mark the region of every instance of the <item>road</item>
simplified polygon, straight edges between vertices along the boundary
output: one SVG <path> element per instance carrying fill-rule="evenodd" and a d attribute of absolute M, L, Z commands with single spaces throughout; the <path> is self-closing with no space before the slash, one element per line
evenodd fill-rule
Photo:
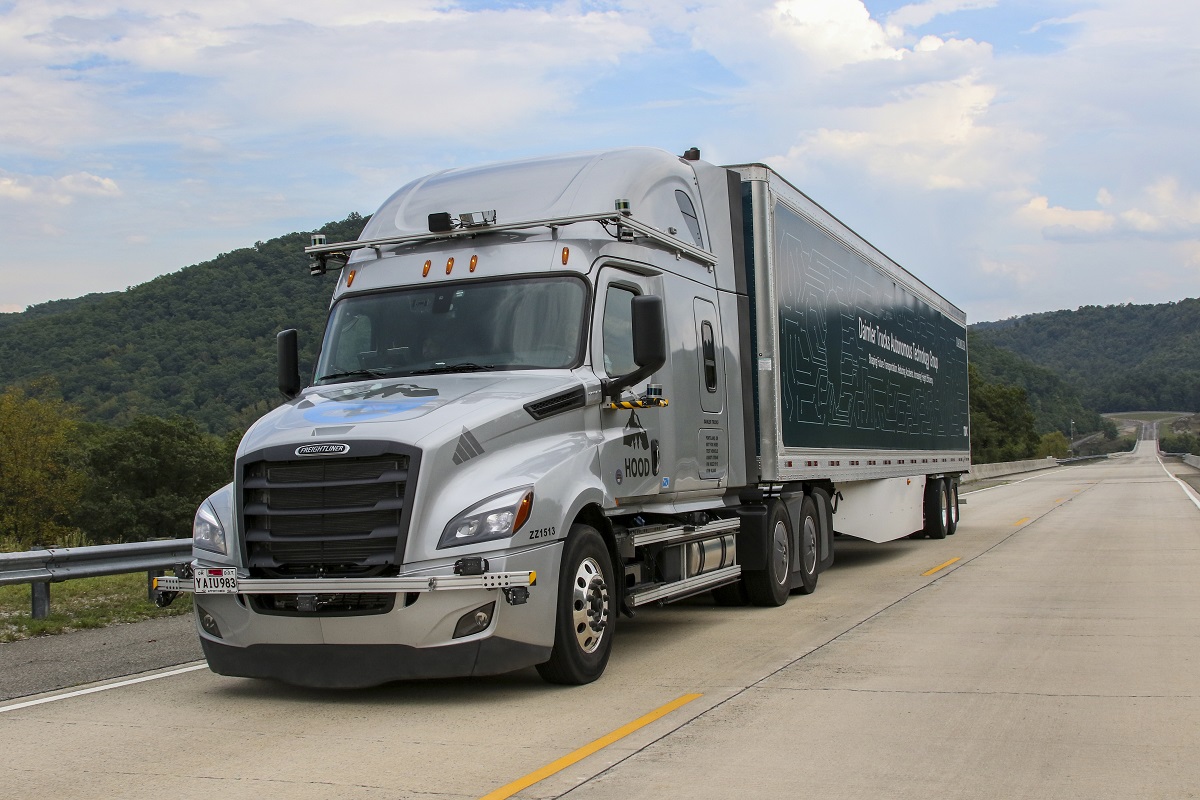
<path fill-rule="evenodd" d="M 968 494 L 958 534 L 942 541 L 904 540 L 883 545 L 840 540 L 837 561 L 812 597 L 793 597 L 780 609 L 720 608 L 701 600 L 646 611 L 621 625 L 609 670 L 600 682 L 579 688 L 547 687 L 531 669 L 499 678 L 398 684 L 365 691 L 323 692 L 215 676 L 201 666 L 142 675 L 140 683 L 103 683 L 0 703 L 0 783 L 5 797 L 334 798 L 569 798 L 573 800 L 819 796 L 826 798 L 1200 797 L 1200 548 L 1200 503 L 1159 464 L 1150 441 L 1131 455 L 1049 471 Z"/>

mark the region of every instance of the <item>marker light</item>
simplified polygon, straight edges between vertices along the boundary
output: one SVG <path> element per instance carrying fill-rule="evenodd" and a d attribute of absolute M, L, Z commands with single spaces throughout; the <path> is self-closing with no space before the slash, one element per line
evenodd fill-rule
<path fill-rule="evenodd" d="M 569 247 L 564 246 L 562 249 L 561 262 L 563 266 L 567 265 L 569 257 Z"/>
<path fill-rule="evenodd" d="M 432 262 L 428 260 L 424 263 L 423 270 L 423 274 L 422 272 L 423 277 L 427 277 L 430 271 Z"/>
<path fill-rule="evenodd" d="M 446 270 L 447 275 L 451 274 L 454 264 L 455 258 L 451 257 L 447 259 Z"/>
<path fill-rule="evenodd" d="M 356 275 L 356 270 L 350 270 L 347 275 L 347 280 L 346 284 L 347 288 L 351 287 Z"/>
<path fill-rule="evenodd" d="M 469 267 L 469 271 L 473 273 L 476 269 L 478 262 L 478 255 L 472 255 L 470 260 Z"/>

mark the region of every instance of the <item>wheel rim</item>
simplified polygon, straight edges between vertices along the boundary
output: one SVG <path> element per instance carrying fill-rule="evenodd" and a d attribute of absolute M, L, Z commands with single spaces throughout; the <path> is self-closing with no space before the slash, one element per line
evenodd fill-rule
<path fill-rule="evenodd" d="M 587 557 L 579 565 L 574 579 L 572 595 L 572 620 L 578 644 L 581 650 L 586 653 L 594 653 L 603 639 L 609 616 L 609 593 L 601 567 L 595 559 Z"/>
<path fill-rule="evenodd" d="M 951 521 L 951 517 L 950 506 L 948 502 L 948 492 L 943 488 L 939 493 L 940 512 L 944 529 L 949 529 Z"/>
<path fill-rule="evenodd" d="M 803 558 L 803 568 L 806 575 L 811 575 L 815 573 L 817 561 L 817 527 L 816 520 L 810 516 L 805 518 L 802 533 L 804 545 Z"/>
<path fill-rule="evenodd" d="M 790 555 L 787 527 L 781 519 L 776 525 L 773 532 L 773 542 L 772 563 L 774 568 L 772 576 L 778 584 L 783 585 L 787 579 Z"/>
<path fill-rule="evenodd" d="M 957 491 L 957 486 L 952 486 L 950 490 L 950 519 L 955 525 L 959 520 L 959 511 L 957 499 L 958 489 Z"/>

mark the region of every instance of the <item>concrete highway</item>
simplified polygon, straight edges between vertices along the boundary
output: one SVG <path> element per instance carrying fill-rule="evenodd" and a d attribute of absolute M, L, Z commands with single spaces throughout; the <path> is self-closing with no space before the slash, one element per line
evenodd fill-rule
<path fill-rule="evenodd" d="M 212 675 L 201 662 L 80 686 L 0 702 L 0 796 L 7 798 L 483 798 L 743 798 L 815 796 L 832 798 L 1174 798 L 1200 795 L 1200 499 L 1169 473 L 1197 473 L 1183 464 L 1160 465 L 1152 441 L 1141 441 L 1135 454 L 1041 472 L 966 494 L 958 534 L 944 540 L 903 540 L 883 545 L 840 539 L 837 561 L 811 597 L 792 596 L 782 609 L 720 608 L 705 599 L 644 611 L 620 624 L 612 662 L 600 682 L 579 688 L 548 687 L 531 669 L 499 678 L 398 684 L 365 691 L 320 692 Z"/>

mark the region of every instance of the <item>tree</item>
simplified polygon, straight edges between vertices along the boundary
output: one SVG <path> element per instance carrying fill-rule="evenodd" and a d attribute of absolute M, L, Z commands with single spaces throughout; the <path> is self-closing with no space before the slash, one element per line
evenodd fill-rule
<path fill-rule="evenodd" d="M 221 439 L 203 431 L 195 421 L 179 417 L 168 419 L 142 416 L 123 429 L 95 426 L 96 432 L 88 448 L 86 462 L 90 480 L 79 504 L 77 520 L 92 541 L 100 543 L 186 537 L 190 534 L 193 517 L 197 508 L 207 495 L 232 479 L 232 462 L 226 458 L 226 448 Z"/>
<path fill-rule="evenodd" d="M 1035 416 L 1029 404 L 1025 390 L 1018 387 L 986 382 L 973 364 L 968 364 L 971 425 L 971 446 L 973 463 L 989 463 L 1022 460 L 1034 457 L 1040 440 L 1035 430 Z"/>
<path fill-rule="evenodd" d="M 1048 457 L 1063 458 L 1068 457 L 1070 452 L 1070 444 L 1064 434 L 1058 430 L 1042 435 L 1035 457 L 1042 458 Z"/>
<path fill-rule="evenodd" d="M 76 410 L 53 395 L 54 385 L 42 383 L 31 388 L 41 397 L 30 397 L 20 388 L 10 387 L 0 394 L 0 535 L 9 545 L 24 549 L 36 545 L 65 544 L 69 537 L 78 533 L 71 523 L 72 514 L 83 487 L 84 476 L 73 464 L 74 436 L 77 426 Z"/>

